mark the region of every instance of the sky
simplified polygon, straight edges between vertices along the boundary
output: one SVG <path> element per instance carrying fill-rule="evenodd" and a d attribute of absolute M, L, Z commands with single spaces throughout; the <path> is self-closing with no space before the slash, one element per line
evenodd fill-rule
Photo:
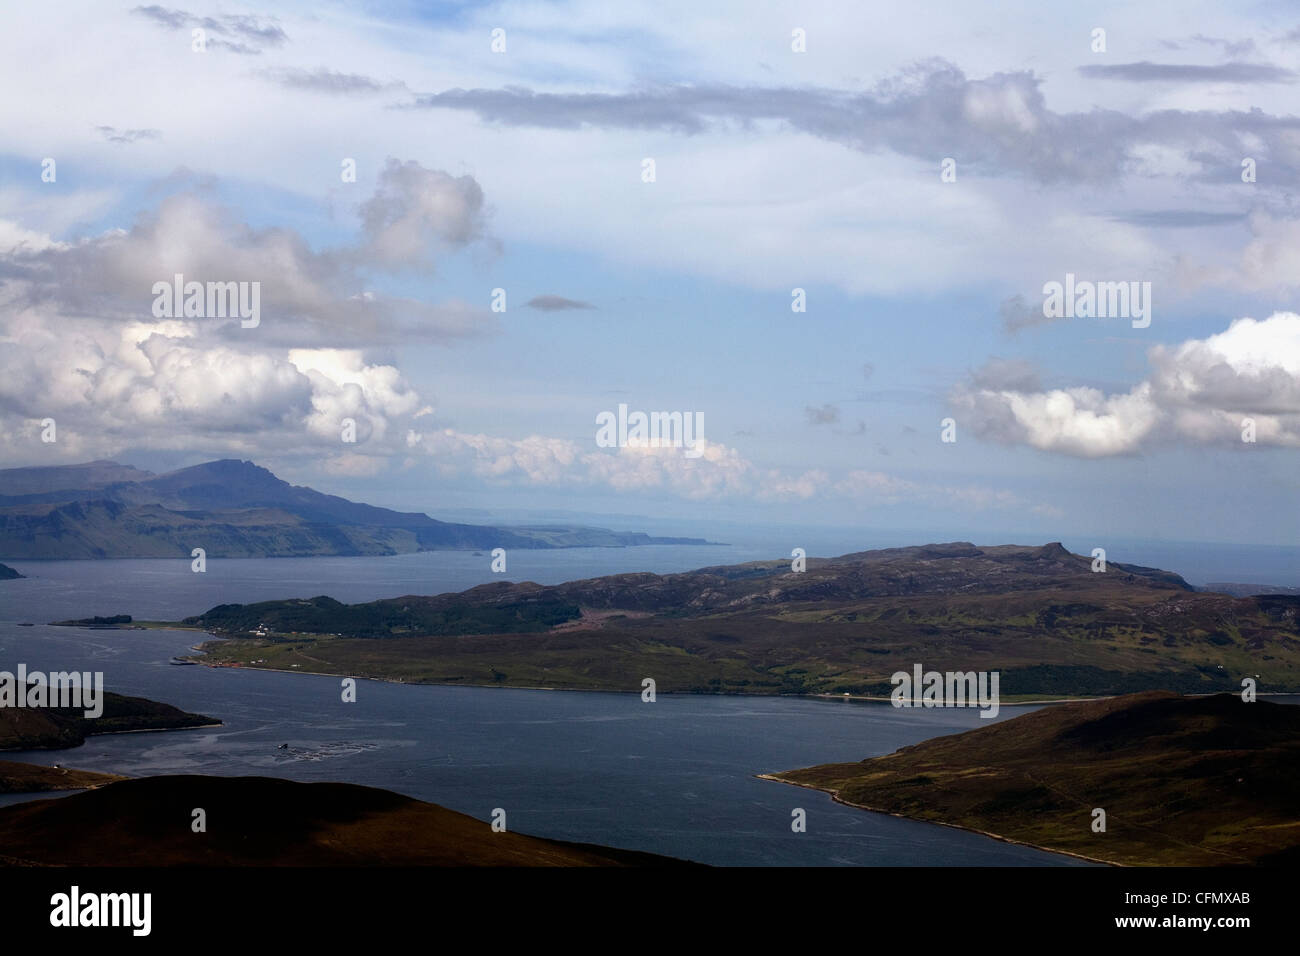
<path fill-rule="evenodd" d="M 1300 199 L 1300 10 L 1287 3 L 911 3 L 902 8 L 847 3 L 535 2 L 416 4 L 198 4 L 177 6 L 89 3 L 5 4 L 0 58 L 0 467 L 112 460 L 160 471 L 218 458 L 250 459 L 290 481 L 375 504 L 434 513 L 479 509 L 937 531 L 953 541 L 1013 530 L 1026 541 L 1115 537 L 1288 545 L 1300 538 Z M 184 281 L 257 284 L 257 323 L 160 305 L 156 285 Z M 701 425 L 693 448 L 599 441 L 599 419 L 628 411 L 679 412 Z M 1110 288 L 1104 308 L 1052 310 L 1051 286 Z"/>

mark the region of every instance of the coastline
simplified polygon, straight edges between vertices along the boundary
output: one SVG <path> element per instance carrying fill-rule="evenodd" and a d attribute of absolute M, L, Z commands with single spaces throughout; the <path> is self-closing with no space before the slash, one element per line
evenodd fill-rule
<path fill-rule="evenodd" d="M 237 663 L 221 663 L 203 659 L 208 654 L 203 645 L 216 642 L 229 642 L 244 639 L 210 632 L 199 627 L 168 624 L 164 622 L 149 622 L 148 630 L 202 631 L 210 639 L 190 646 L 190 650 L 204 657 L 194 658 L 175 658 L 211 668 L 245 669 L 288 674 L 309 674 L 314 676 L 347 677 L 397 684 L 458 687 L 494 688 L 576 692 L 641 694 L 641 688 L 603 688 L 530 685 L 429 680 L 410 680 L 393 677 L 362 675 L 340 671 L 328 672 Z M 706 690 L 696 691 L 658 690 L 661 694 L 759 698 L 777 698 L 878 703 L 892 703 L 892 696 L 857 695 L 826 693 L 793 694 L 721 693 Z M 1001 698 L 999 707 L 1030 707 L 1114 699 L 1118 694 L 1105 694 L 1027 699 Z M 1300 696 L 1299 690 L 1256 692 L 1257 698 Z M 1225 690 L 1182 694 L 1188 697 L 1210 697 L 1233 692 Z M 333 635 L 301 634 L 303 638 L 326 639 Z"/>
<path fill-rule="evenodd" d="M 551 686 L 511 685 L 419 680 L 413 681 L 389 677 L 363 676 L 338 672 L 323 672 L 252 665 L 219 663 L 198 659 L 194 663 L 213 669 L 244 669 L 287 674 L 307 674 L 315 676 L 343 677 L 414 686 L 466 687 L 575 692 L 584 693 L 613 693 L 640 694 L 642 689 L 578 688 Z M 733 697 L 772 698 L 780 697 L 813 700 L 847 700 L 889 704 L 892 697 L 820 693 L 814 694 L 723 694 L 707 691 L 661 691 L 666 694 Z M 1028 706 L 1105 699 L 1115 695 L 1104 697 L 1083 697 L 999 702 L 1001 707 Z M 206 656 L 205 644 L 213 642 L 226 642 L 238 639 L 205 631 L 210 640 L 190 646 L 190 650 Z M 202 631 L 202 628 L 181 626 L 171 627 L 159 622 L 150 622 L 150 629 Z"/>
<path fill-rule="evenodd" d="M 611 688 L 585 688 L 554 686 L 515 685 L 419 680 L 415 681 L 386 677 L 362 676 L 340 672 L 322 672 L 299 669 L 289 669 L 252 665 L 217 663 L 198 660 L 193 662 L 212 669 L 240 669 L 283 674 L 306 674 L 314 676 L 342 677 L 413 686 L 468 687 L 496 689 L 555 691 L 579 693 L 598 693 L 641 694 L 641 689 L 622 690 Z M 711 691 L 677 691 L 663 690 L 655 693 L 674 696 L 708 696 L 765 699 L 776 698 L 828 701 L 848 700 L 878 703 L 891 703 L 891 697 L 851 696 L 828 694 L 783 694 L 719 693 Z M 1101 697 L 1084 697 L 1000 702 L 1000 707 L 1033 706 L 1107 699 L 1116 695 Z M 190 649 L 203 653 L 197 646 Z M 217 640 L 230 640 L 227 638 L 213 638 Z M 1188 695 L 1193 696 L 1214 696 L 1210 695 Z"/>
<path fill-rule="evenodd" d="M 224 722 L 218 721 L 214 723 L 168 728 L 144 728 L 125 730 L 91 732 L 86 734 L 85 737 L 98 736 L 105 736 L 123 734 L 152 733 L 162 733 L 214 728 L 224 726 Z"/>
<path fill-rule="evenodd" d="M 106 736 L 126 734 L 153 733 L 166 733 L 202 729 L 210 729 L 224 726 L 224 722 L 218 721 L 214 723 L 187 726 L 183 727 L 163 727 L 97 731 L 88 732 L 83 735 L 84 739 L 80 742 L 68 747 L 34 747 L 0 748 L 0 755 L 10 753 L 71 751 L 85 745 L 85 739 L 96 736 Z"/>
<path fill-rule="evenodd" d="M 253 665 L 218 663 L 199 659 L 192 662 L 213 669 L 239 669 L 288 674 L 308 674 L 313 676 L 342 677 L 413 686 L 467 687 L 524 690 L 557 691 L 581 693 L 604 693 L 641 694 L 641 689 L 628 689 L 527 685 L 450 681 L 406 680 L 392 677 L 366 676 L 341 672 L 324 672 Z M 859 696 L 820 693 L 816 694 L 779 694 L 719 693 L 711 691 L 682 691 L 658 690 L 658 694 L 677 696 L 710 696 L 764 699 L 777 698 L 828 701 L 847 700 L 877 703 L 891 703 L 891 697 Z M 1118 695 L 1108 695 L 1026 700 L 1003 700 L 998 703 L 1000 707 L 1036 706 L 1112 699 Z M 1257 692 L 1257 698 L 1298 696 L 1297 692 Z M 1211 697 L 1226 691 L 1182 695 L 1190 697 Z M 213 635 L 209 632 L 214 641 L 226 641 L 235 639 Z M 189 649 L 201 654 L 206 653 L 199 644 Z"/>
<path fill-rule="evenodd" d="M 974 833 L 1006 843 L 1023 846 L 1049 853 L 1076 858 L 1087 862 L 1122 868 L 1125 864 L 1020 840 L 974 827 L 948 822 L 922 819 L 917 817 L 852 802 L 841 798 L 837 791 L 829 790 L 798 782 L 784 779 L 772 773 L 754 774 L 756 778 L 798 787 L 826 794 L 835 802 L 858 809 L 891 816 L 916 822 L 948 827 Z"/>

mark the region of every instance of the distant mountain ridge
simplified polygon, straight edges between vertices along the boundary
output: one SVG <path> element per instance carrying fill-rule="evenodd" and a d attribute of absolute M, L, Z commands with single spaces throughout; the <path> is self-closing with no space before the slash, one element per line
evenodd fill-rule
<path fill-rule="evenodd" d="M 189 556 L 191 549 L 202 546 L 209 557 L 257 557 L 396 554 L 425 550 L 512 548 L 621 547 L 654 544 L 696 545 L 708 543 L 698 538 L 661 537 L 583 527 L 507 528 L 442 522 L 421 513 L 395 511 L 292 485 L 252 462 L 226 458 L 158 475 L 106 460 L 74 465 L 0 470 L 0 557 L 11 559 L 161 557 Z"/>

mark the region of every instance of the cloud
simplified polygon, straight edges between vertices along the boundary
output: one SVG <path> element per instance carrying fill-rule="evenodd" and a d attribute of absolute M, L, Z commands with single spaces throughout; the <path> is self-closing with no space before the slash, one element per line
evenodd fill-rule
<path fill-rule="evenodd" d="M 485 229 L 484 196 L 481 188 L 472 176 L 453 177 L 445 172 L 427 169 L 414 161 L 401 162 L 390 158 L 381 173 L 375 194 L 360 207 L 363 230 L 367 237 L 366 255 L 371 263 L 390 269 L 418 268 L 427 269 L 432 266 L 431 252 L 436 247 L 462 246 L 483 236 Z"/>
<path fill-rule="evenodd" d="M 834 404 L 825 404 L 819 408 L 811 406 L 805 406 L 805 415 L 809 424 L 816 425 L 832 424 L 838 422 L 840 418 L 840 409 Z"/>
<path fill-rule="evenodd" d="M 354 246 L 315 252 L 300 234 L 284 228 L 252 228 L 200 190 L 167 195 L 156 208 L 143 213 L 129 230 L 115 230 L 75 243 L 20 249 L 0 258 L 0 272 L 13 277 L 12 304 L 52 308 L 56 314 L 130 320 L 152 314 L 154 284 L 181 275 L 192 281 L 258 282 L 264 321 L 256 333 L 270 341 L 304 343 L 328 334 L 333 345 L 345 342 L 447 341 L 481 333 L 495 326 L 490 312 L 455 300 L 436 304 L 382 294 L 368 288 L 363 269 L 375 263 L 390 267 L 395 260 L 432 264 L 435 253 L 458 243 L 438 240 L 439 234 L 453 240 L 465 231 L 464 212 L 454 202 L 441 205 L 424 194 L 408 197 L 413 202 L 393 228 L 383 225 Z M 390 191 L 384 198 L 397 202 L 402 198 Z M 439 220 L 443 213 L 453 218 L 448 224 Z M 222 320 L 205 319 L 215 328 Z"/>
<path fill-rule="evenodd" d="M 1004 373 L 977 375 L 950 396 L 963 424 L 981 438 L 1007 444 L 1019 444 L 1076 457 L 1096 458 L 1137 453 L 1159 443 L 1226 444 L 1241 446 L 1244 419 L 1254 421 L 1257 444 L 1300 447 L 1300 314 L 1279 312 L 1264 320 L 1238 318 L 1222 333 L 1172 346 L 1157 345 L 1147 352 L 1152 374 L 1125 393 L 1109 394 L 1083 387 L 1042 390 L 1033 381 Z"/>
<path fill-rule="evenodd" d="M 1293 71 L 1273 65 L 1237 62 L 1216 65 L 1164 64 L 1142 61 L 1129 63 L 1084 65 L 1078 68 L 1081 74 L 1092 78 L 1141 82 L 1214 83 L 1222 82 L 1243 83 L 1289 83 L 1295 81 L 1296 75 Z"/>
<path fill-rule="evenodd" d="M 1169 209 L 1165 210 L 1138 210 L 1117 214 L 1111 217 L 1111 221 L 1120 222 L 1147 228 L 1189 228 L 1210 227 L 1247 221 L 1248 214 L 1243 212 L 1220 212 L 1196 209 Z"/>
<path fill-rule="evenodd" d="M 1020 496 L 1003 488 L 991 488 L 974 485 L 953 485 L 913 480 L 877 471 L 853 470 L 831 486 L 835 493 L 848 499 L 864 500 L 881 505 L 892 505 L 907 502 L 919 503 L 934 507 L 975 511 L 998 510 L 1031 510 L 1037 513 L 1059 518 L 1065 513 L 1055 505 L 1028 502 Z"/>
<path fill-rule="evenodd" d="M 158 139 L 161 135 L 159 130 L 153 129 L 131 129 L 119 130 L 111 126 L 98 126 L 94 128 L 108 141 L 121 144 L 129 144 L 141 140 L 147 140 Z"/>
<path fill-rule="evenodd" d="M 368 288 L 367 267 L 390 262 L 395 246 L 390 228 L 412 223 L 400 246 L 402 261 L 431 261 L 434 251 L 464 243 L 470 236 L 464 205 L 431 197 L 427 185 L 451 182 L 452 197 L 476 193 L 478 185 L 405 163 L 396 181 L 380 179 L 381 200 L 411 202 L 396 220 L 384 217 L 354 244 L 318 251 L 291 228 L 254 228 L 217 203 L 203 187 L 166 196 L 128 228 L 61 243 L 0 221 L 0 440 L 36 441 L 36 423 L 48 416 L 59 422 L 60 452 L 109 456 L 132 446 L 252 455 L 337 453 L 343 418 L 353 418 L 366 455 L 400 452 L 409 422 L 430 409 L 393 364 L 368 359 L 363 347 L 400 342 L 449 343 L 496 328 L 490 311 L 454 300 L 434 303 L 382 294 Z M 243 329 L 239 317 L 199 317 L 156 309 L 155 283 L 171 284 L 178 273 L 188 282 L 248 283 L 260 290 L 261 324 Z"/>
<path fill-rule="evenodd" d="M 489 122 L 515 126 L 574 130 L 584 128 L 664 131 L 690 136 L 728 125 L 747 130 L 770 120 L 862 152 L 890 151 L 930 162 L 945 154 L 960 157 L 961 167 L 989 177 L 1020 176 L 1042 182 L 1106 182 L 1145 170 L 1144 155 L 1154 149 L 1172 150 L 1185 159 L 1200 179 L 1219 180 L 1246 155 L 1267 156 L 1278 165 L 1276 182 L 1300 183 L 1295 143 L 1300 133 L 1300 117 L 1271 115 L 1259 109 L 1218 111 L 1166 109 L 1135 116 L 1104 108 L 1064 114 L 1048 109 L 1041 88 L 1041 78 L 1028 71 L 1003 72 L 972 80 L 953 64 L 933 59 L 887 78 L 866 93 L 814 87 L 745 87 L 716 84 L 657 86 L 616 93 L 538 92 L 526 87 L 455 89 L 415 96 L 406 108 L 468 111 Z M 1281 68 L 1250 64 L 1202 67 L 1150 64 L 1123 64 L 1096 68 L 1101 76 L 1147 76 L 1281 81 L 1292 76 Z"/>
<path fill-rule="evenodd" d="M 323 472 L 332 476 L 373 478 L 382 473 L 386 463 L 384 459 L 356 454 L 343 453 L 326 459 L 320 463 L 320 467 Z"/>
<path fill-rule="evenodd" d="M 1190 340 L 1176 347 L 1157 346 L 1149 352 L 1154 371 L 1151 381 L 1162 406 L 1167 408 L 1180 432 L 1202 442 L 1230 437 L 1240 440 L 1240 416 L 1252 415 L 1260 419 L 1260 440 L 1289 445 L 1300 444 L 1300 314 L 1280 312 L 1263 321 L 1247 318 L 1236 320 L 1224 331 L 1203 340 Z M 1226 416 L 1231 427 L 1226 430 L 1217 423 Z"/>
<path fill-rule="evenodd" d="M 192 334 L 180 322 L 140 323 L 114 328 L 87 320 L 64 321 L 51 329 L 35 314 L 21 313 L 5 320 L 6 335 L 22 335 L 31 349 L 5 349 L 0 364 L 0 430 L 24 444 L 36 441 L 39 420 L 50 417 L 59 425 L 59 448 L 64 454 L 110 456 L 130 447 L 264 455 L 300 454 L 316 457 L 341 449 L 342 418 L 355 419 L 358 442 L 384 443 L 391 420 L 410 416 L 420 400 L 395 367 L 364 364 L 355 352 L 339 352 L 332 364 L 306 360 L 292 353 L 215 344 Z"/>
<path fill-rule="evenodd" d="M 1254 39 L 1234 40 L 1197 34 L 1190 39 L 1194 42 L 1220 48 L 1226 56 L 1235 57 L 1251 56 L 1256 50 L 1256 45 Z"/>
<path fill-rule="evenodd" d="M 339 72 L 323 68 L 311 69 L 269 69 L 260 72 L 262 76 L 288 89 L 337 95 L 373 94 L 404 88 L 405 84 L 400 81 L 383 82 L 365 75 Z"/>
<path fill-rule="evenodd" d="M 1044 315 L 1042 299 L 1029 302 L 1021 295 L 1016 295 L 1003 301 L 999 308 L 999 314 L 1004 330 L 1013 334 L 1025 328 L 1052 322 L 1057 320 Z"/>
<path fill-rule="evenodd" d="M 1027 502 L 1009 491 L 972 485 L 951 486 L 915 481 L 879 472 L 853 470 L 837 479 L 821 469 L 791 472 L 759 467 L 742 456 L 736 449 L 706 441 L 700 458 L 689 459 L 677 448 L 629 447 L 603 451 L 570 440 L 533 436 L 517 440 L 445 429 L 428 431 L 411 430 L 406 437 L 410 463 L 425 455 L 443 478 L 470 476 L 496 486 L 602 487 L 613 491 L 670 494 L 693 500 L 714 500 L 728 497 L 778 502 L 830 499 L 869 506 L 882 506 L 907 501 L 960 510 L 1015 509 L 1039 508 L 1059 515 L 1053 505 Z"/>
<path fill-rule="evenodd" d="M 971 384 L 978 389 L 998 391 L 1006 390 L 1029 392 L 1042 390 L 1036 367 L 1031 362 L 1021 359 L 1005 359 L 993 357 L 971 376 Z"/>
<path fill-rule="evenodd" d="M 1300 221 L 1274 217 L 1262 212 L 1248 217 L 1252 238 L 1242 251 L 1238 265 L 1236 282 L 1248 290 L 1260 290 L 1278 288 L 1295 288 L 1300 285 Z"/>
<path fill-rule="evenodd" d="M 545 294 L 536 296 L 525 303 L 526 306 L 543 311 L 554 311 L 571 310 L 594 309 L 595 306 L 584 301 L 570 299 L 556 295 Z"/>
<path fill-rule="evenodd" d="M 149 20 L 158 26 L 171 31 L 202 29 L 209 35 L 206 44 L 207 48 L 223 48 L 239 54 L 252 55 L 260 54 L 267 47 L 278 47 L 287 42 L 288 37 L 276 18 L 251 15 L 225 15 L 214 17 L 199 16 L 186 11 L 154 5 L 134 7 L 130 12 Z"/>
<path fill-rule="evenodd" d="M 208 35 L 206 48 L 228 49 L 232 53 L 247 55 L 258 55 L 267 47 L 281 47 L 290 39 L 274 17 L 257 17 L 250 14 L 228 14 L 218 17 L 200 17 L 182 10 L 172 9 L 153 4 L 148 7 L 134 7 L 131 12 L 167 30 L 188 30 L 201 29 Z"/>
<path fill-rule="evenodd" d="M 975 389 L 955 396 L 954 405 L 963 412 L 958 424 L 968 423 L 979 437 L 1007 444 L 1026 444 L 1039 449 L 1085 458 L 1105 457 L 1136 452 L 1159 420 L 1160 412 L 1151 399 L 1149 388 L 1140 387 L 1125 395 L 1108 396 L 1093 388 L 1056 389 L 1048 392 L 1029 393 Z"/>

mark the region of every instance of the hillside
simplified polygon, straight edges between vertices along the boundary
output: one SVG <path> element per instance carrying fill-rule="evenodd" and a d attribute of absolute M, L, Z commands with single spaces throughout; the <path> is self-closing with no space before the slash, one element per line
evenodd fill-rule
<path fill-rule="evenodd" d="M 856 553 L 832 559 L 809 559 L 806 572 L 793 574 L 788 561 L 759 562 L 670 575 L 623 574 L 552 585 L 499 582 L 455 594 L 412 596 L 347 606 L 326 597 L 219 606 L 183 622 L 232 640 L 206 644 L 207 662 L 260 666 L 413 681 L 632 690 L 652 676 L 661 691 L 888 695 L 891 674 L 917 663 L 940 670 L 998 670 L 1006 697 L 1103 695 L 1153 689 L 1201 692 L 1236 689 L 1242 676 L 1258 674 L 1263 690 L 1300 690 L 1300 598 L 1284 596 L 1235 597 L 1193 591 L 1176 573 L 1112 563 L 1105 573 L 1091 573 L 1089 558 L 1071 554 L 1060 545 L 983 547 L 954 543 Z"/>
<path fill-rule="evenodd" d="M 504 528 L 442 522 L 421 513 L 409 513 L 371 506 L 287 483 L 253 462 L 223 459 L 159 475 L 103 461 L 82 465 L 0 470 L 0 557 L 15 559 L 62 558 L 188 557 L 195 546 L 204 548 L 208 557 L 267 557 L 337 555 L 388 555 L 422 550 L 515 548 L 622 547 L 655 544 L 705 544 L 701 538 L 655 538 L 643 533 L 581 527 Z"/>
<path fill-rule="evenodd" d="M 0 761 L 0 794 L 46 792 L 92 788 L 126 778 L 117 775 L 9 761 Z"/>
<path fill-rule="evenodd" d="M 0 750 L 59 749 L 80 746 L 88 736 L 129 731 L 182 729 L 220 724 L 214 718 L 182 711 L 170 705 L 145 699 L 104 692 L 102 714 L 96 718 L 85 718 L 83 709 L 0 707 Z"/>
<path fill-rule="evenodd" d="M 690 864 L 650 854 L 542 839 L 511 832 L 493 832 L 488 822 L 384 790 L 339 783 L 299 783 L 275 778 L 182 775 L 125 780 L 88 792 L 53 800 L 40 800 L 0 809 L 0 864 L 52 866 L 675 866 Z M 191 811 L 196 806 L 206 810 L 207 833 L 191 832 Z"/>
<path fill-rule="evenodd" d="M 842 802 L 917 819 L 957 825 L 1048 848 L 1130 865 L 1187 865 L 1294 864 L 1300 861 L 1300 707 L 1258 701 L 1247 703 L 1231 694 L 1195 698 L 1157 692 L 1048 707 L 985 727 L 908 746 L 892 754 L 853 763 L 829 764 L 764 776 L 829 792 Z M 1106 832 L 1092 832 L 1093 808 L 1106 812 Z"/>
<path fill-rule="evenodd" d="M 3 564 L 0 564 L 0 580 L 9 580 L 23 578 L 24 576 L 14 569 Z"/>

